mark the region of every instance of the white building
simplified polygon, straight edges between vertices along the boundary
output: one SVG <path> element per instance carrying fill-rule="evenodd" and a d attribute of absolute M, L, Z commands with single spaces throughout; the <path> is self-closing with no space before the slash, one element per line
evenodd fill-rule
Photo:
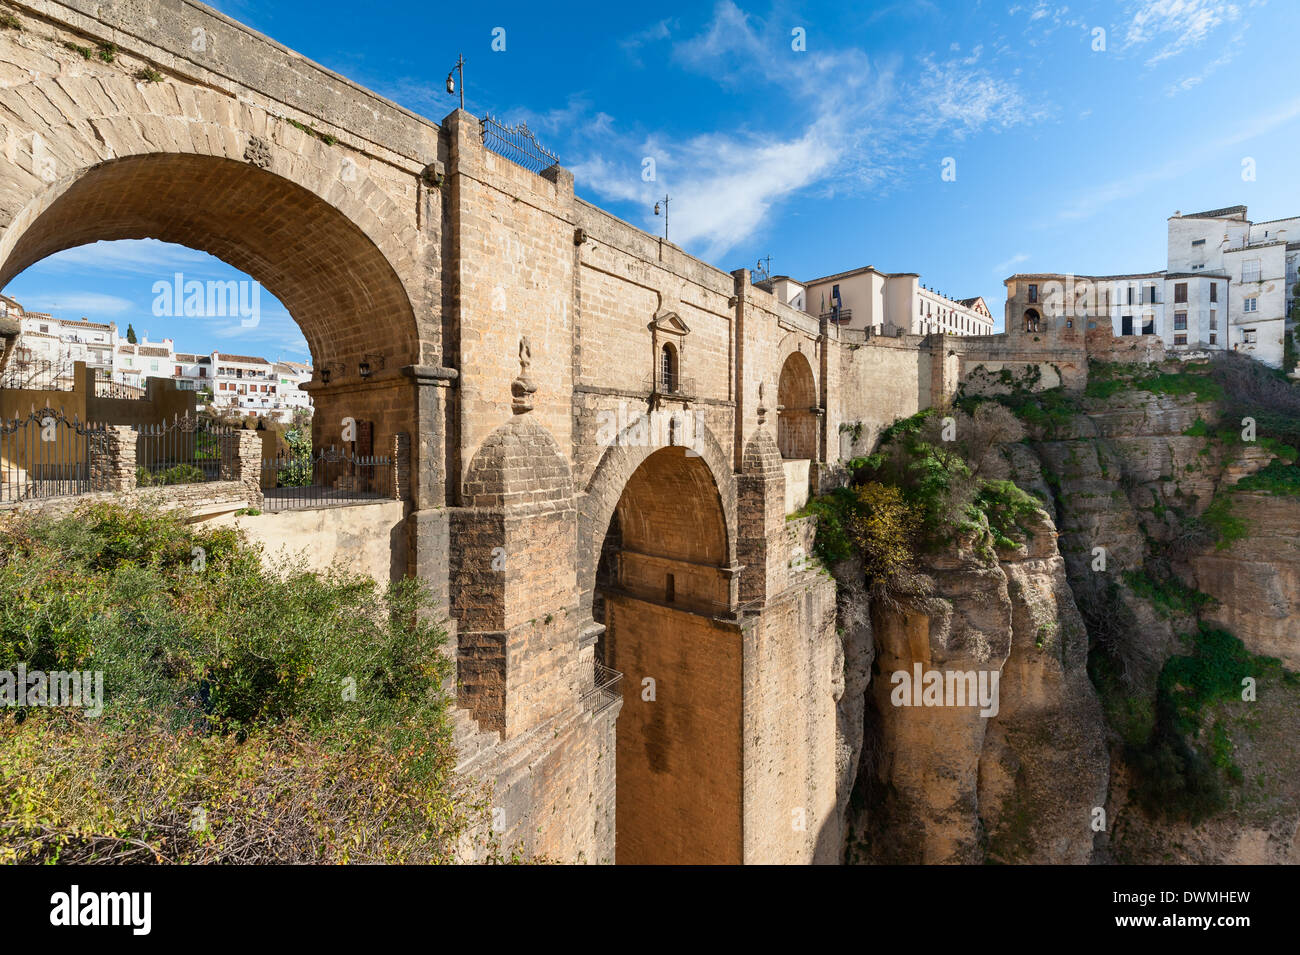
<path fill-rule="evenodd" d="M 803 310 L 817 317 L 827 317 L 846 328 L 871 330 L 884 335 L 942 333 L 961 336 L 993 334 L 993 318 L 983 298 L 952 299 L 922 284 L 917 273 L 885 273 L 869 266 L 800 283 L 780 275 L 771 280 L 773 291 L 789 303 L 801 296 Z"/>
<path fill-rule="evenodd" d="M 1212 303 L 1223 320 L 1219 346 L 1242 351 L 1275 368 L 1283 365 L 1283 336 L 1290 333 L 1288 317 L 1297 279 L 1297 258 L 1300 253 L 1300 216 L 1253 223 L 1247 218 L 1247 206 L 1241 205 L 1186 215 L 1177 212 L 1168 221 L 1168 283 L 1187 283 L 1189 299 L 1197 286 L 1196 277 L 1209 276 L 1227 280 L 1227 299 Z M 1201 284 L 1200 291 L 1215 287 Z"/>
<path fill-rule="evenodd" d="M 1114 336 L 1159 335 L 1169 351 L 1240 351 L 1276 368 L 1283 364 L 1284 334 L 1294 334 L 1288 319 L 1297 281 L 1297 261 L 1300 257 L 1300 217 L 1251 223 L 1244 205 L 1185 215 L 1178 213 L 1168 219 L 1167 262 L 1166 270 L 1123 275 L 1091 276 L 1073 274 L 1012 276 L 1006 281 L 1023 280 L 1034 290 L 1033 280 L 1048 278 L 1042 295 L 1050 313 L 1075 315 L 1103 321 L 1108 314 Z"/>
<path fill-rule="evenodd" d="M 175 356 L 174 341 L 168 337 L 160 342 L 150 342 L 147 337 L 134 344 L 121 340 L 115 349 L 112 376 L 115 382 L 133 387 L 144 388 L 149 378 L 161 378 L 170 379 L 175 377 Z"/>
<path fill-rule="evenodd" d="M 9 318 L 18 318 L 19 332 L 5 374 L 7 387 L 18 387 L 25 383 L 36 387 L 71 389 L 75 363 L 80 361 L 107 374 L 112 370 L 114 349 L 118 341 L 117 325 L 92 322 L 85 318 L 78 320 L 58 319 L 47 313 L 26 311 L 15 299 L 0 295 L 0 307 Z"/>

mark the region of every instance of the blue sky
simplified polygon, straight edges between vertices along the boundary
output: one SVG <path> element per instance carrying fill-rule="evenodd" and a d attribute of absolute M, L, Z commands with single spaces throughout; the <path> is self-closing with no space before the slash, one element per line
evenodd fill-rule
<path fill-rule="evenodd" d="M 1018 271 L 1130 272 L 1163 268 L 1168 215 L 1243 203 L 1257 220 L 1300 214 L 1300 87 L 1294 81 L 1300 5 L 1290 0 L 1131 0 L 1095 4 L 914 0 L 873 4 L 428 4 L 398 3 L 359 8 L 352 3 L 222 0 L 221 11 L 423 115 L 438 121 L 456 105 L 442 85 L 458 51 L 466 55 L 466 108 L 530 126 L 575 174 L 579 195 L 652 232 L 663 227 L 651 212 L 656 198 L 671 194 L 671 240 L 728 271 L 770 255 L 774 272 L 806 279 L 871 263 L 886 271 L 920 271 L 923 282 L 955 297 L 983 294 L 1000 322 L 1004 277 Z M 226 278 L 234 271 L 201 253 L 148 241 L 74 249 L 30 268 L 5 290 L 29 307 L 117 322 L 192 350 L 218 348 L 281 358 L 306 358 L 306 345 L 285 310 L 264 294 L 261 322 L 252 330 L 224 320 L 152 318 L 152 282 L 181 269 L 188 278 Z M 654 159 L 655 182 L 642 179 L 645 158 Z M 504 51 L 491 49 L 496 28 L 504 29 Z M 956 164 L 953 182 L 941 176 L 948 158 Z"/>

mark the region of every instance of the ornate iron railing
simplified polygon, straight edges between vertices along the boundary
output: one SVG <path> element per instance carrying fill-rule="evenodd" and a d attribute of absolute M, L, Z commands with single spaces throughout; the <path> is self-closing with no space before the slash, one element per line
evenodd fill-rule
<path fill-rule="evenodd" d="M 482 142 L 486 147 L 534 173 L 539 173 L 559 163 L 557 156 L 542 146 L 523 121 L 515 126 L 507 126 L 488 114 L 482 120 Z"/>
<path fill-rule="evenodd" d="M 136 445 L 137 485 L 141 487 L 193 483 L 233 479 L 238 438 L 236 430 L 203 417 L 176 415 L 172 422 L 159 425 L 139 425 L 134 428 L 137 434 Z"/>
<path fill-rule="evenodd" d="M 104 425 L 81 422 L 49 408 L 31 411 L 28 416 L 0 422 L 0 503 L 10 504 L 26 500 L 83 494 L 96 489 L 97 476 L 93 465 L 96 460 L 103 461 L 107 438 Z"/>
<path fill-rule="evenodd" d="M 331 447 L 310 454 L 282 455 L 262 461 L 262 482 L 265 510 L 272 511 L 301 508 L 329 507 L 372 502 L 394 498 L 394 471 L 392 459 L 385 456 L 357 456 Z"/>
<path fill-rule="evenodd" d="M 662 371 L 642 378 L 642 387 L 655 394 L 663 395 L 689 397 L 695 395 L 695 380 L 677 375 L 664 376 Z"/>

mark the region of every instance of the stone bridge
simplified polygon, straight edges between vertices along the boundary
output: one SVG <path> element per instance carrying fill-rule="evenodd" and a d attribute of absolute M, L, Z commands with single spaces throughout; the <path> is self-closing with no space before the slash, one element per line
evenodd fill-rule
<path fill-rule="evenodd" d="M 456 723 L 464 770 L 494 782 L 502 840 L 562 859 L 632 862 L 802 862 L 838 860 L 841 810 L 855 767 L 836 727 L 844 679 L 832 581 L 807 561 L 811 519 L 788 519 L 791 503 L 838 478 L 840 461 L 871 446 L 882 425 L 928 405 L 952 385 L 944 339 L 857 340 L 777 301 L 744 271 L 723 272 L 575 197 L 571 173 L 557 165 L 536 174 L 485 147 L 480 120 L 456 110 L 438 124 L 407 111 L 202 5 L 184 0 L 35 0 L 0 4 L 20 25 L 0 33 L 0 287 L 46 255 L 99 240 L 154 238 L 209 252 L 255 278 L 282 301 L 304 332 L 314 361 L 315 442 L 340 444 L 344 418 L 368 422 L 375 445 L 411 435 L 413 479 L 406 507 L 407 573 L 422 577 L 445 602 L 458 666 Z M 620 698 L 597 687 L 602 664 L 624 673 Z"/>

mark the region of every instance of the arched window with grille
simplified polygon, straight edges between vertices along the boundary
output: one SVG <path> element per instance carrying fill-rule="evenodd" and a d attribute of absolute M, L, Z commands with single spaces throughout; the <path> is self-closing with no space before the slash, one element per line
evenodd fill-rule
<path fill-rule="evenodd" d="M 676 393 L 679 387 L 678 360 L 676 349 L 671 343 L 667 343 L 662 346 L 660 379 L 662 390 L 667 393 Z"/>

